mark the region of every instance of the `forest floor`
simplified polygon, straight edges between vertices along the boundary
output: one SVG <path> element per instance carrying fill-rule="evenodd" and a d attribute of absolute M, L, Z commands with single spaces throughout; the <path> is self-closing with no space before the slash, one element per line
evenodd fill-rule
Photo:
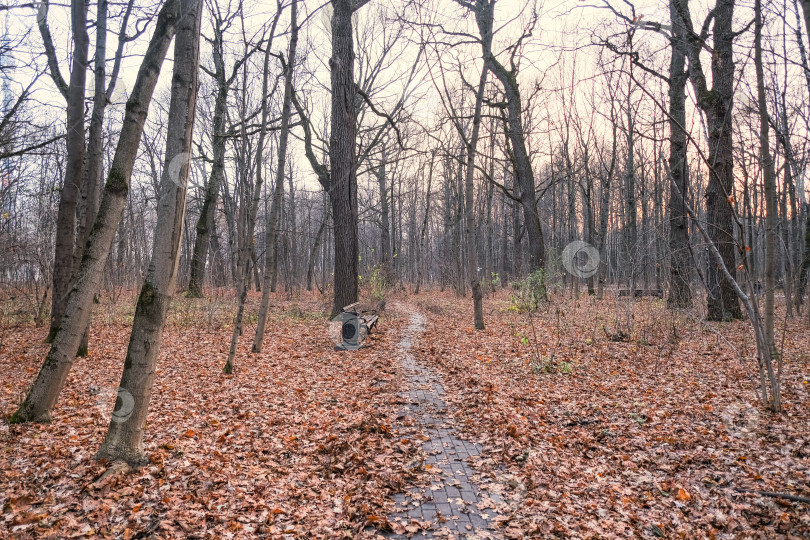
<path fill-rule="evenodd" d="M 177 297 L 169 314 L 144 442 L 152 463 L 127 475 L 99 481 L 108 464 L 93 460 L 110 421 L 134 310 L 134 296 L 104 301 L 96 309 L 89 358 L 77 358 L 49 425 L 10 425 L 6 422 L 35 376 L 46 351 L 46 328 L 35 328 L 10 299 L 0 303 L 0 537 L 228 538 L 355 538 L 446 529 L 448 515 L 428 521 L 394 519 L 405 493 L 431 493 L 439 481 L 430 457 L 431 428 L 407 413 L 417 372 L 440 380 L 445 420 L 472 449 L 467 460 L 493 537 L 630 538 L 797 538 L 810 536 L 810 504 L 762 495 L 772 491 L 810 499 L 810 330 L 806 317 L 779 322 L 778 336 L 784 335 L 783 415 L 771 415 L 758 403 L 753 389 L 756 376 L 753 336 L 746 322 L 711 324 L 666 310 L 663 301 L 556 297 L 532 316 L 514 311 L 507 290 L 485 298 L 486 331 L 473 331 L 471 300 L 436 291 L 392 296 L 367 349 L 335 353 L 324 317 L 327 304 L 318 294 L 275 295 L 263 354 L 250 354 L 254 317 L 249 319 L 232 375 L 222 375 L 235 312 L 232 293 L 223 291 L 204 301 Z M 424 331 L 408 334 L 415 317 L 423 316 Z M 408 363 L 402 336 L 411 335 L 406 352 L 418 364 Z M 248 312 L 255 314 L 258 297 L 252 295 Z M 469 538 L 487 536 L 469 528 Z"/>

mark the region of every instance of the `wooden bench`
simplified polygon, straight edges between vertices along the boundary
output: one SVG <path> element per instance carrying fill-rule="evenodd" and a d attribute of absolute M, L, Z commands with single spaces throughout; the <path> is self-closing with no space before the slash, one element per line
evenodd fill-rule
<path fill-rule="evenodd" d="M 664 299 L 664 291 L 661 289 L 635 289 L 633 292 L 633 297 L 637 298 L 646 297 L 656 297 L 660 299 Z M 629 297 L 631 291 L 627 289 L 620 289 L 619 292 L 619 297 Z"/>

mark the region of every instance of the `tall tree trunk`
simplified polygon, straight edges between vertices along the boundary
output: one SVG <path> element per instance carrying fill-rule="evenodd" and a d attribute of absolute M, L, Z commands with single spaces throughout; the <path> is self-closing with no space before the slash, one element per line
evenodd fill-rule
<path fill-rule="evenodd" d="M 423 278 L 424 269 L 425 249 L 426 234 L 429 222 L 430 212 L 430 206 L 432 186 L 432 176 L 435 159 L 435 155 L 431 155 L 426 190 L 425 212 L 422 223 L 419 240 L 419 251 L 417 257 L 417 279 L 416 283 L 415 294 L 419 294 Z"/>
<path fill-rule="evenodd" d="M 466 296 L 466 283 L 464 279 L 465 272 L 464 259 L 464 253 L 462 233 L 462 222 L 464 215 L 464 199 L 463 192 L 464 172 L 464 166 L 466 162 L 466 147 L 462 147 L 453 193 L 455 214 L 454 219 L 453 251 L 451 256 L 454 263 L 454 279 L 456 294 L 460 296 Z"/>
<path fill-rule="evenodd" d="M 78 231 L 74 256 L 73 273 L 78 272 L 84 247 L 97 212 L 102 184 L 103 132 L 103 122 L 108 96 L 105 86 L 105 79 L 107 23 L 107 0 L 97 0 L 96 41 L 94 65 L 94 86 L 93 109 L 90 123 L 85 176 L 82 187 L 78 216 Z M 76 355 L 83 356 L 88 355 L 90 322 L 88 322 Z M 124 29 L 133 3 L 130 2 L 123 23 Z M 110 84 L 114 84 L 116 75 L 114 74 Z"/>
<path fill-rule="evenodd" d="M 132 93 L 128 101 L 119 139 L 104 191 L 98 215 L 87 243 L 79 271 L 68 294 L 65 311 L 41 370 L 23 402 L 11 418 L 11 422 L 49 421 L 51 412 L 63 387 L 91 312 L 93 298 L 100 286 L 107 258 L 126 202 L 130 179 L 152 96 L 166 52 L 172 39 L 179 14 L 179 0 L 167 0 L 159 12 L 154 33 L 140 67 Z"/>
<path fill-rule="evenodd" d="M 105 86 L 106 72 L 106 45 L 108 0 L 98 0 L 96 28 L 96 41 L 94 65 L 94 88 L 93 107 L 89 131 L 85 177 L 82 189 L 82 202 L 78 216 L 79 227 L 74 258 L 74 274 L 78 273 L 84 248 L 97 215 L 103 186 L 103 125 L 106 107 L 114 92 L 126 43 L 126 33 L 129 19 L 133 6 L 134 0 L 129 0 L 125 9 L 118 37 L 118 45 L 115 55 L 109 85 Z M 89 347 L 89 334 L 91 323 L 89 320 L 78 349 L 77 356 L 87 356 Z"/>
<path fill-rule="evenodd" d="M 634 117 L 631 109 L 630 86 L 628 88 L 626 116 L 627 122 L 627 157 L 625 165 L 625 206 L 626 210 L 625 233 L 625 266 L 627 273 L 628 290 L 633 291 L 636 286 L 637 265 L 636 256 L 638 252 L 637 227 L 636 184 L 634 133 Z M 629 298 L 634 298 L 631 292 Z"/>
<path fill-rule="evenodd" d="M 203 202 L 195 228 L 196 234 L 191 263 L 188 296 L 201 299 L 205 280 L 207 255 L 215 225 L 217 198 L 224 176 L 226 146 L 225 127 L 229 86 L 225 71 L 222 29 L 218 20 L 213 29 L 214 35 L 212 46 L 212 54 L 217 92 L 215 99 L 212 127 L 212 166 L 206 188 Z"/>
<path fill-rule="evenodd" d="M 535 191 L 535 180 L 530 158 L 527 150 L 525 133 L 522 122 L 522 104 L 516 70 L 509 71 L 495 59 L 491 51 L 487 51 L 490 67 L 503 86 L 507 100 L 507 135 L 511 143 L 513 168 L 515 175 L 515 179 L 520 191 L 520 202 L 523 212 L 529 246 L 529 273 L 545 268 L 545 246 Z M 490 10 L 490 28 L 492 14 Z"/>
<path fill-rule="evenodd" d="M 394 280 L 393 273 L 393 260 L 391 250 L 390 213 L 386 177 L 386 155 L 385 148 L 383 148 L 380 165 L 375 173 L 378 181 L 381 201 L 381 228 L 380 245 L 381 249 L 380 262 L 384 279 L 387 285 L 392 285 Z"/>
<path fill-rule="evenodd" d="M 329 61 L 331 72 L 331 128 L 329 152 L 331 168 L 330 196 L 331 200 L 335 243 L 333 316 L 341 312 L 342 307 L 358 301 L 359 250 L 356 163 L 356 84 L 354 80 L 354 53 L 352 15 L 355 9 L 352 0 L 333 0 L 333 13 L 331 21 L 332 39 L 332 56 Z"/>
<path fill-rule="evenodd" d="M 299 246 L 295 236 L 298 235 L 296 196 L 296 191 L 294 183 L 292 163 L 288 163 L 288 172 L 287 177 L 289 192 L 289 208 L 288 217 L 289 221 L 287 231 L 285 237 L 289 247 L 288 251 L 288 255 L 285 261 L 289 287 L 299 289 L 300 287 L 300 275 Z"/>
<path fill-rule="evenodd" d="M 611 157 L 608 166 L 603 161 L 601 169 L 602 183 L 600 194 L 600 214 L 597 245 L 596 246 L 599 252 L 601 261 L 598 270 L 597 298 L 602 299 L 604 294 L 604 288 L 606 284 L 608 261 L 609 263 L 607 236 L 610 213 L 610 197 L 611 185 L 617 161 L 617 122 L 614 114 L 615 110 L 613 104 L 611 104 L 611 122 L 612 130 Z"/>
<path fill-rule="evenodd" d="M 692 307 L 691 274 L 689 244 L 689 227 L 683 201 L 678 193 L 688 194 L 688 170 L 686 162 L 687 137 L 686 130 L 685 91 L 688 74 L 685 69 L 685 56 L 683 44 L 676 43 L 674 40 L 682 39 L 685 30 L 672 2 L 670 2 L 670 16 L 673 29 L 673 41 L 671 48 L 669 99 L 670 150 L 668 161 L 671 178 L 669 203 L 670 221 L 669 246 L 670 252 L 670 271 L 668 307 L 679 309 Z"/>
<path fill-rule="evenodd" d="M 474 197 L 475 157 L 480 130 L 482 106 L 489 68 L 491 61 L 487 61 L 491 56 L 493 13 L 494 4 L 486 5 L 482 2 L 478 2 L 478 9 L 475 14 L 481 37 L 482 49 L 484 61 L 476 94 L 473 118 L 472 131 L 467 143 L 467 156 L 465 182 L 465 218 L 467 257 L 467 276 L 470 282 L 473 297 L 474 315 L 474 327 L 478 330 L 485 329 L 483 317 L 483 303 L 481 286 L 478 274 L 478 265 Z"/>
<path fill-rule="evenodd" d="M 808 278 L 810 278 L 810 216 L 806 215 L 805 220 L 804 245 L 804 257 L 799 270 L 799 286 L 797 294 L 798 298 L 803 298 L 807 288 Z M 805 205 L 804 214 L 810 214 L 810 205 Z M 810 314 L 810 309 L 808 309 L 808 314 Z"/>
<path fill-rule="evenodd" d="M 88 62 L 89 39 L 87 31 L 87 5 L 84 0 L 71 0 L 71 23 L 73 35 L 73 49 L 72 66 L 69 85 L 65 94 L 67 102 L 67 119 L 66 142 L 67 155 L 65 175 L 61 192 L 57 217 L 53 271 L 52 306 L 51 323 L 48 340 L 52 342 L 58 331 L 64 314 L 74 267 L 73 259 L 76 242 L 76 216 L 79 194 L 83 184 L 86 152 L 85 129 L 85 112 L 84 108 L 86 77 Z"/>
<path fill-rule="evenodd" d="M 510 274 L 508 242 L 509 235 L 508 234 L 509 227 L 508 214 L 508 210 L 511 206 L 505 195 L 501 194 L 499 207 L 500 211 L 500 251 L 499 255 L 500 263 L 500 278 L 503 285 L 507 284 L 510 278 Z M 503 185 L 508 188 L 509 186 L 507 179 L 509 175 L 507 165 L 504 165 L 503 174 Z"/>
<path fill-rule="evenodd" d="M 113 413 L 106 437 L 97 455 L 97 459 L 120 460 L 133 465 L 142 465 L 149 462 L 143 451 L 143 437 L 167 313 L 175 289 L 186 203 L 187 182 L 189 173 L 198 86 L 198 74 L 201 15 L 202 11 L 201 0 L 180 0 L 180 18 L 175 41 L 174 62 L 166 140 L 166 152 L 161 182 L 151 260 L 138 300 L 129 344 L 118 394 L 121 405 Z"/>
<path fill-rule="evenodd" d="M 776 281 L 775 270 L 777 251 L 777 223 L 778 211 L 777 207 L 776 180 L 773 159 L 770 151 L 768 114 L 764 81 L 764 73 L 762 53 L 762 32 L 763 28 L 761 0 L 755 0 L 755 65 L 757 84 L 757 92 L 760 123 L 760 162 L 763 172 L 763 182 L 766 207 L 765 272 L 764 336 L 765 342 L 759 348 L 758 354 L 761 377 L 765 371 L 770 385 L 770 399 L 766 393 L 762 396 L 769 401 L 770 408 L 775 412 L 781 412 L 781 395 L 778 377 L 782 374 L 774 374 L 773 361 L 779 357 L 779 353 L 775 346 L 774 327 L 774 297 Z"/>
<path fill-rule="evenodd" d="M 798 283 L 796 297 L 797 306 L 802 303 L 810 273 L 810 205 L 806 200 L 803 177 L 796 174 L 797 190 L 801 217 L 804 221 L 804 255 L 798 266 L 797 279 Z M 800 54 L 800 60 L 808 90 L 810 90 L 810 67 L 808 63 L 807 54 L 801 32 L 801 26 L 798 19 L 801 16 L 794 0 L 794 6 L 796 10 L 797 24 L 795 28 L 796 39 Z M 810 37 L 810 0 L 801 0 L 805 23 L 805 29 Z M 810 318 L 810 308 L 807 314 Z"/>
<path fill-rule="evenodd" d="M 733 132 L 732 113 L 735 85 L 734 74 L 733 42 L 735 35 L 732 24 L 735 0 L 718 0 L 713 10 L 713 53 L 711 57 L 712 88 L 708 87 L 700 56 L 704 43 L 703 39 L 695 33 L 687 0 L 672 0 L 686 30 L 690 80 L 697 96 L 698 105 L 706 116 L 708 127 L 708 166 L 710 170 L 709 182 L 705 193 L 708 233 L 723 258 L 725 266 L 730 269 L 736 269 L 735 254 L 733 195 Z M 707 319 L 717 321 L 742 318 L 742 312 L 734 287 L 717 265 L 710 263 L 707 269 L 707 278 L 709 290 L 707 301 Z"/>
<path fill-rule="evenodd" d="M 265 279 L 264 288 L 258 318 L 256 332 L 252 349 L 254 353 L 262 353 L 262 343 L 265 330 L 271 289 L 277 266 L 277 259 L 276 242 L 280 211 L 283 204 L 284 188 L 284 175 L 288 142 L 290 117 L 291 113 L 291 97 L 293 89 L 293 78 L 298 37 L 297 12 L 297 0 L 291 3 L 291 35 L 289 45 L 287 64 L 285 68 L 285 79 L 277 162 L 276 180 L 270 212 L 267 221 Z"/>

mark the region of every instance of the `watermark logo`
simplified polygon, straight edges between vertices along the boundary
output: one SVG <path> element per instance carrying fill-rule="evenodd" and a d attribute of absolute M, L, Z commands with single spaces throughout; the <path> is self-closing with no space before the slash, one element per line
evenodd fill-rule
<path fill-rule="evenodd" d="M 134 410 L 135 400 L 131 393 L 123 388 L 116 389 L 108 387 L 104 388 L 92 386 L 90 389 L 90 393 L 95 396 L 95 406 L 100 412 L 104 419 L 116 423 L 122 423 L 127 421 L 131 416 Z M 110 405 L 113 398 L 115 398 L 114 407 L 111 415 L 109 412 Z"/>
<path fill-rule="evenodd" d="M 328 333 L 336 348 L 340 350 L 356 350 L 361 348 L 365 330 L 363 326 L 362 322 L 356 313 L 346 312 L 339 314 L 330 321 L 328 329 Z"/>
<path fill-rule="evenodd" d="M 122 77 L 118 77 L 115 82 L 112 93 L 110 97 L 110 102 L 113 106 L 126 103 L 129 98 L 130 93 L 129 88 L 126 82 Z"/>
<path fill-rule="evenodd" d="M 187 152 L 182 152 L 173 157 L 169 164 L 168 163 L 167 173 L 172 182 L 177 186 L 181 188 L 185 186 L 185 180 L 187 180 L 187 174 L 186 178 L 182 178 L 183 167 L 190 167 L 191 154 Z"/>
<path fill-rule="evenodd" d="M 37 12 L 37 25 L 42 24 L 46 22 L 48 10 L 48 6 L 44 2 L 36 1 L 31 4 Z"/>
<path fill-rule="evenodd" d="M 755 436 L 756 429 L 759 423 L 760 415 L 758 409 L 749 403 L 743 400 L 738 400 L 728 405 L 721 414 L 722 421 L 731 435 L 737 437 L 746 438 Z"/>
<path fill-rule="evenodd" d="M 596 274 L 601 261 L 599 252 L 595 247 L 588 243 L 580 240 L 576 240 L 568 244 L 564 249 L 562 255 L 562 263 L 566 270 L 571 274 L 580 278 L 589 278 Z"/>

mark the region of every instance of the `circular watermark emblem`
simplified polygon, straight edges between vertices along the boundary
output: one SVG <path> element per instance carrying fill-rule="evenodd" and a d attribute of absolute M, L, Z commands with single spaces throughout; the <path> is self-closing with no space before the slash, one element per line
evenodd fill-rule
<path fill-rule="evenodd" d="M 44 2 L 38 1 L 34 1 L 31 5 L 37 12 L 36 16 L 38 25 L 43 23 L 46 21 L 48 10 L 48 6 Z"/>
<path fill-rule="evenodd" d="M 123 78 L 119 77 L 115 80 L 115 84 L 110 98 L 110 104 L 115 105 L 124 104 L 128 99 L 130 94 L 128 86 L 126 82 Z"/>
<path fill-rule="evenodd" d="M 588 278 L 596 274 L 601 260 L 598 250 L 593 246 L 586 242 L 580 240 L 576 240 L 568 244 L 564 249 L 562 255 L 562 263 L 566 270 L 571 274 L 581 278 Z"/>
<path fill-rule="evenodd" d="M 328 333 L 337 350 L 356 350 L 362 347 L 362 342 L 365 337 L 364 333 L 367 331 L 356 313 L 344 312 L 334 317 L 330 322 L 328 328 Z"/>
<path fill-rule="evenodd" d="M 754 436 L 760 419 L 760 414 L 758 409 L 744 400 L 740 400 L 728 405 L 721 414 L 722 420 L 727 429 L 732 436 L 745 438 Z"/>
<path fill-rule="evenodd" d="M 116 423 L 122 423 L 128 420 L 131 416 L 134 410 L 134 397 L 126 389 L 122 388 L 115 389 L 110 387 L 102 388 L 91 386 L 90 393 L 95 396 L 95 405 L 105 420 L 109 420 Z M 109 410 L 114 397 L 114 407 L 111 414 Z"/>
<path fill-rule="evenodd" d="M 184 166 L 190 166 L 191 154 L 187 152 L 181 152 L 172 158 L 168 165 L 167 172 L 172 182 L 179 187 L 184 187 L 185 182 L 181 182 L 181 173 Z"/>

